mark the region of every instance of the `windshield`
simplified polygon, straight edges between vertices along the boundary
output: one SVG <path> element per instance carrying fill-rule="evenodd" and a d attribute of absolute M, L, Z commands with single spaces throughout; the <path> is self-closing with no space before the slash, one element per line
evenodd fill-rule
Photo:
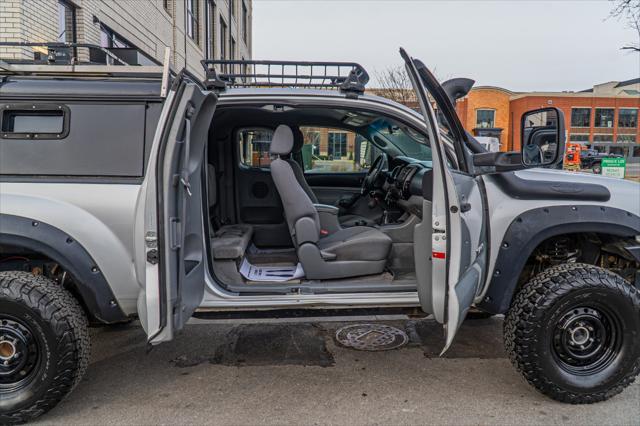
<path fill-rule="evenodd" d="M 379 118 L 369 124 L 369 131 L 371 135 L 377 135 L 397 148 L 405 156 L 421 161 L 432 161 L 431 149 L 428 144 L 427 138 L 408 127 L 387 118 Z"/>

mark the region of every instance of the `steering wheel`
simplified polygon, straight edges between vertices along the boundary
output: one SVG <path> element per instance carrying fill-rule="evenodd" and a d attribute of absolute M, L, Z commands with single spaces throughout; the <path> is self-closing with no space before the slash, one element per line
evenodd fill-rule
<path fill-rule="evenodd" d="M 363 180 L 361 190 L 361 195 L 365 195 L 374 189 L 381 186 L 380 178 L 383 172 L 388 170 L 388 157 L 385 153 L 381 153 L 374 161 Z"/>

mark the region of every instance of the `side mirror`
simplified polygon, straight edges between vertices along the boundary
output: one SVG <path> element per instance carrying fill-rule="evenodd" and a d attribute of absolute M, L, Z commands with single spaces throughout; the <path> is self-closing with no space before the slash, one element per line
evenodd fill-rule
<path fill-rule="evenodd" d="M 527 168 L 548 166 L 560 164 L 563 159 L 565 139 L 564 116 L 561 110 L 552 107 L 528 111 L 524 113 L 521 120 L 521 143 L 522 165 Z"/>

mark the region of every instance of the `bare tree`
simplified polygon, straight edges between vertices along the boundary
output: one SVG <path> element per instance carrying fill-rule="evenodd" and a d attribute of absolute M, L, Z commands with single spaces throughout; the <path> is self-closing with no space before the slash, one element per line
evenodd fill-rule
<path fill-rule="evenodd" d="M 395 67 L 389 67 L 382 71 L 376 73 L 376 78 L 380 87 L 373 91 L 378 95 L 408 106 L 413 106 L 416 102 L 415 94 L 410 80 L 403 66 L 397 66 Z"/>
<path fill-rule="evenodd" d="M 620 49 L 640 52 L 640 0 L 610 0 L 614 3 L 614 7 L 611 11 L 609 17 L 619 20 L 624 20 L 629 28 L 635 31 L 637 35 L 637 42 L 625 45 Z"/>

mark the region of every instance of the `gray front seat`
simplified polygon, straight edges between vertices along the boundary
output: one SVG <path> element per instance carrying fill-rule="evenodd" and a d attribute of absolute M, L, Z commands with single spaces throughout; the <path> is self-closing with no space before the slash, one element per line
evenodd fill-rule
<path fill-rule="evenodd" d="M 293 131 L 287 126 L 281 125 L 275 130 L 270 147 L 272 159 L 270 167 L 272 177 L 283 204 L 286 220 L 300 261 L 308 279 L 331 279 L 382 273 L 385 267 L 392 241 L 386 234 L 374 228 L 362 226 L 356 226 L 339 230 L 329 235 L 321 235 L 321 227 L 318 214 L 309 195 L 298 182 L 291 164 L 285 159 L 292 151 L 294 142 Z"/>
<path fill-rule="evenodd" d="M 315 194 L 306 181 L 303 170 L 298 162 L 289 155 L 285 159 L 290 165 L 299 184 L 314 204 L 318 204 L 319 202 Z M 339 221 L 342 227 L 350 227 L 358 225 L 369 226 L 375 226 L 375 221 L 369 218 L 359 215 L 351 214 L 339 215 Z M 296 153 L 300 152 L 304 144 L 304 137 L 299 128 L 292 129 L 294 142 L 292 152 Z"/>

